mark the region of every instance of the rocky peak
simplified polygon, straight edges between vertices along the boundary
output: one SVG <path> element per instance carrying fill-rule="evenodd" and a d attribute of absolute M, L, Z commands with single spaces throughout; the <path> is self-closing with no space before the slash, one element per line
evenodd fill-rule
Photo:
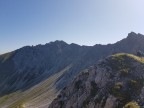
<path fill-rule="evenodd" d="M 45 45 L 59 46 L 64 47 L 68 45 L 67 43 L 61 40 L 57 40 L 53 42 L 51 42 Z"/>
<path fill-rule="evenodd" d="M 130 54 L 116 54 L 98 62 L 98 64 L 90 67 L 90 68 L 83 71 L 79 74 L 79 76 L 74 79 L 72 83 L 65 87 L 57 97 L 52 103 L 49 108 L 139 108 L 140 106 L 144 107 L 144 82 L 143 84 L 144 78 L 144 59 Z"/>
<path fill-rule="evenodd" d="M 132 32 L 129 33 L 128 36 L 136 36 L 137 34 L 136 33 L 132 31 Z"/>
<path fill-rule="evenodd" d="M 136 52 L 140 50 L 143 51 L 144 51 L 144 36 L 140 34 L 137 34 L 133 32 L 132 32 L 128 34 L 127 38 L 122 39 L 122 40 L 117 42 L 117 43 L 114 44 L 113 51 L 117 53 L 122 52 L 134 54 L 138 53 Z"/>
<path fill-rule="evenodd" d="M 141 34 L 140 33 L 136 34 L 135 32 L 132 32 L 128 34 L 127 39 L 137 41 L 144 41 L 144 36 Z"/>

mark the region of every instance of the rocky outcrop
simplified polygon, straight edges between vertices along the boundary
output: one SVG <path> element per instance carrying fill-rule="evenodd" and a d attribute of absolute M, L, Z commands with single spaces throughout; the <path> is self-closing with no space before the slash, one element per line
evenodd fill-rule
<path fill-rule="evenodd" d="M 71 83 L 61 91 L 61 92 L 48 108 L 124 108 L 133 108 L 134 105 L 138 108 L 141 106 L 144 106 L 144 70 L 144 59 L 130 54 L 116 54 L 98 62 L 99 63 L 81 72 L 79 76 L 74 79 L 72 83 Z"/>

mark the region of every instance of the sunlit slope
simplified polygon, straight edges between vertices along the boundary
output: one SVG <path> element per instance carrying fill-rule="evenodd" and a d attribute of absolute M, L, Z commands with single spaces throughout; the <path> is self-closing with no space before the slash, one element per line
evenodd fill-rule
<path fill-rule="evenodd" d="M 51 102 L 54 98 L 55 96 L 59 91 L 58 92 L 54 85 L 56 82 L 58 78 L 59 78 L 73 66 L 71 65 L 70 65 L 68 66 L 59 72 L 55 74 L 46 80 L 31 88 L 25 91 L 18 91 L 2 97 L 0 99 L 0 107 L 5 108 L 16 108 L 18 106 L 24 108 L 22 107 L 27 108 L 38 108 L 40 106 L 42 108 L 42 105 L 45 108 L 47 105 L 48 107 L 49 102 Z"/>

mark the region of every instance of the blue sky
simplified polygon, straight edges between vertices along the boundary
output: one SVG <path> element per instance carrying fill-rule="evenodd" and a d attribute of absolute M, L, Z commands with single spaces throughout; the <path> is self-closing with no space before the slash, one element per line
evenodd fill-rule
<path fill-rule="evenodd" d="M 11 51 L 26 45 L 32 45 L 43 44 L 47 43 L 51 41 L 59 40 L 63 40 L 69 43 L 76 43 L 82 45 L 92 45 L 101 43 L 102 44 L 113 43 L 121 39 L 126 37 L 129 32 L 133 31 L 137 33 L 141 33 L 144 34 L 144 0 L 0 0 L 0 53 Z"/>

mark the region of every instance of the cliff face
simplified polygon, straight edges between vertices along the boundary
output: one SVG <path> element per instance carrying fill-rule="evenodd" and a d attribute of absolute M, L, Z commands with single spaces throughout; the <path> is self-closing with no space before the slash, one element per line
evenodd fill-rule
<path fill-rule="evenodd" d="M 98 62 L 99 63 L 95 65 L 90 67 L 90 68 L 83 71 L 79 74 L 79 76 L 74 79 L 72 83 L 71 83 L 61 91 L 61 92 L 48 108 L 123 108 L 121 107 L 128 108 L 140 108 L 140 106 L 144 106 L 144 59 L 133 55 L 127 54 L 116 54 Z"/>

